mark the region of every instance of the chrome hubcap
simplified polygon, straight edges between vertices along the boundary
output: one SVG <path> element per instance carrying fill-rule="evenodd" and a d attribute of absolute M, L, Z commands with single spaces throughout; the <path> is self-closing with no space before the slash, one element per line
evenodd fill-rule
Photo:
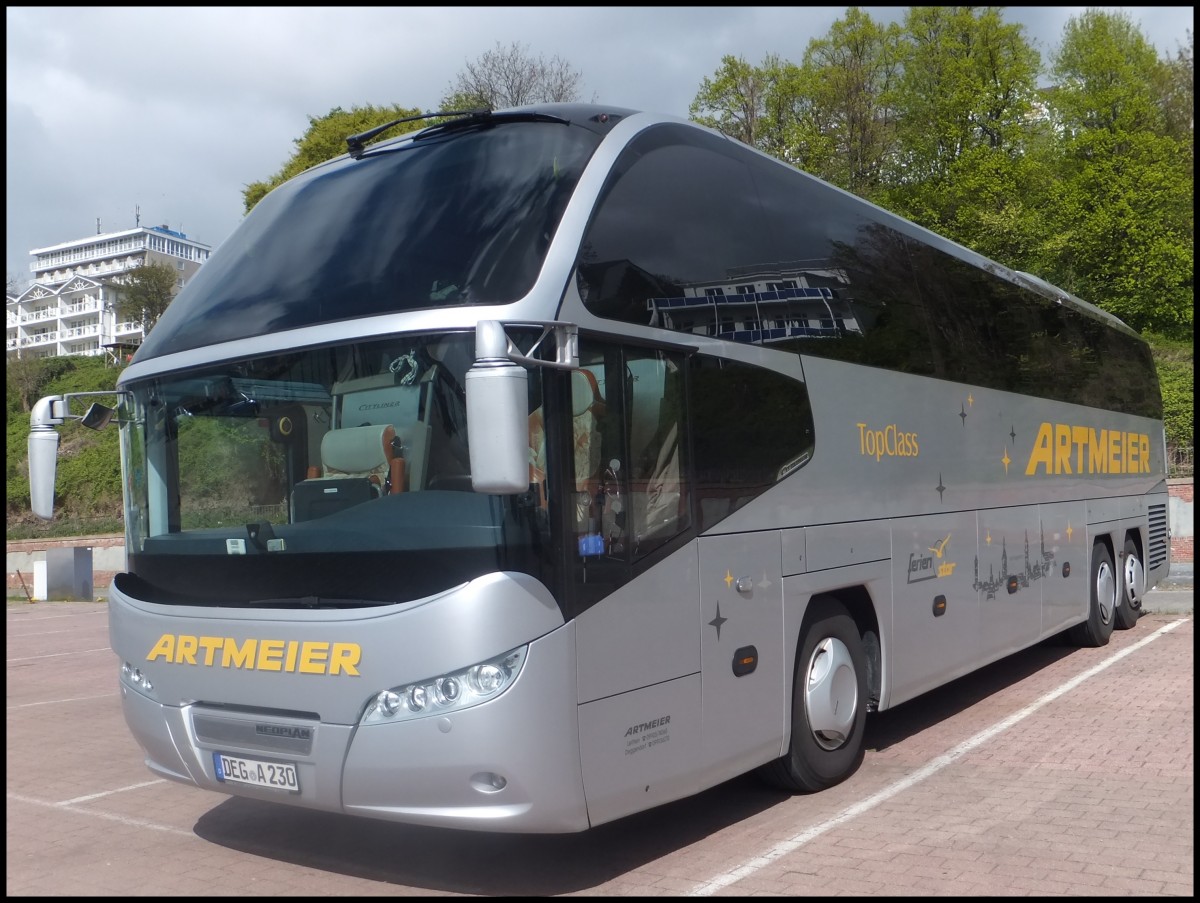
<path fill-rule="evenodd" d="M 1100 566 L 1097 573 L 1095 590 L 1099 613 L 1102 623 L 1107 624 L 1112 620 L 1116 604 L 1116 584 L 1115 575 L 1112 568 L 1108 562 L 1103 562 Z"/>
<path fill-rule="evenodd" d="M 833 750 L 843 745 L 850 735 L 855 721 L 858 704 L 858 682 L 850 652 L 846 645 L 836 638 L 826 637 L 815 649 L 807 665 L 804 690 L 809 729 L 818 745 L 827 750 Z"/>
<path fill-rule="evenodd" d="M 1142 564 L 1136 555 L 1131 554 L 1126 557 L 1124 568 L 1124 574 L 1125 598 L 1132 609 L 1140 609 L 1144 588 L 1144 570 Z"/>

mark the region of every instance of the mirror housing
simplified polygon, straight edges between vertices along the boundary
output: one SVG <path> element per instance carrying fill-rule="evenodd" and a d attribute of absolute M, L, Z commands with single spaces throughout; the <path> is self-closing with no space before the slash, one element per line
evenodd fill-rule
<path fill-rule="evenodd" d="M 56 427 L 62 423 L 62 410 L 66 407 L 63 396 L 47 396 L 37 401 L 31 412 L 31 431 L 28 438 L 28 459 L 31 508 L 36 517 L 46 520 L 52 520 L 56 475 L 56 464 L 59 436 Z"/>
<path fill-rule="evenodd" d="M 475 491 L 492 494 L 514 494 L 529 491 L 528 377 L 526 367 L 573 370 L 578 368 L 578 327 L 567 323 L 540 323 L 544 330 L 527 355 L 516 351 L 499 320 L 481 320 L 477 322 L 475 363 L 466 374 L 465 385 L 472 487 Z M 546 337 L 554 339 L 553 360 L 533 356 Z"/>
<path fill-rule="evenodd" d="M 528 377 L 525 369 L 508 358 L 509 341 L 499 321 L 479 321 L 476 331 L 476 361 L 465 376 L 465 387 L 472 488 L 476 491 L 491 494 L 513 494 L 527 491 L 529 487 L 528 440 Z"/>
<path fill-rule="evenodd" d="M 28 461 L 31 509 L 35 516 L 45 520 L 53 520 L 53 506 L 56 477 L 56 462 L 59 439 L 57 429 L 66 419 L 79 420 L 84 426 L 96 430 L 104 428 L 113 418 L 116 409 L 94 402 L 84 415 L 70 414 L 70 404 L 72 399 L 90 396 L 122 396 L 120 390 L 73 393 L 43 397 L 33 406 L 30 416 L 31 431 L 28 440 Z"/>

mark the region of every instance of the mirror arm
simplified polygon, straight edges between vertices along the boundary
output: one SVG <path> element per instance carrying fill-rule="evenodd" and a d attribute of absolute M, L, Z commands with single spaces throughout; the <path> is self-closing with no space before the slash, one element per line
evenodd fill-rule
<path fill-rule="evenodd" d="M 476 361 L 482 364 L 508 361 L 529 367 L 571 370 L 578 369 L 578 326 L 568 323 L 502 323 L 496 320 L 482 320 L 477 323 L 476 338 Z M 542 327 L 543 331 L 531 348 L 528 355 L 518 352 L 504 330 L 506 325 L 512 326 L 533 325 Z M 549 336 L 554 336 L 554 360 L 538 358 L 533 356 Z"/>

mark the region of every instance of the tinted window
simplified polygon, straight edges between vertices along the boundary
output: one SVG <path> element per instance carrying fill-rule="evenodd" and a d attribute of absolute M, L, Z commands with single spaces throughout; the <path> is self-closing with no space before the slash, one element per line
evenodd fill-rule
<path fill-rule="evenodd" d="M 600 316 L 642 324 L 657 323 L 666 298 L 696 303 L 711 311 L 714 307 L 702 288 L 707 282 L 723 281 L 730 268 L 757 258 L 762 241 L 756 233 L 760 220 L 748 169 L 730 154 L 733 145 L 696 130 L 677 126 L 659 126 L 641 134 L 623 154 L 601 198 L 581 248 L 578 268 L 580 290 L 590 311 Z"/>
<path fill-rule="evenodd" d="M 581 248 L 577 281 L 586 305 L 596 315 L 698 335 L 711 336 L 1158 418 L 1162 415 L 1156 375 L 1147 345 L 1130 332 L 1109 326 L 1088 312 L 1000 278 L 925 239 L 926 233 L 806 174 L 722 138 L 683 126 L 660 126 L 637 137 L 616 165 Z"/>
<path fill-rule="evenodd" d="M 600 137 L 593 132 L 560 124 L 517 122 L 426 139 L 323 166 L 278 187 L 264 198 L 172 303 L 138 352 L 142 359 L 223 341 L 355 317 L 448 305 L 507 303 L 521 298 L 532 287 L 565 205 Z"/>
<path fill-rule="evenodd" d="M 802 466 L 812 455 L 814 444 L 812 412 L 804 384 L 766 369 L 698 354 L 691 359 L 689 396 L 691 401 L 694 468 L 693 491 L 698 501 L 699 531 L 704 531 Z"/>

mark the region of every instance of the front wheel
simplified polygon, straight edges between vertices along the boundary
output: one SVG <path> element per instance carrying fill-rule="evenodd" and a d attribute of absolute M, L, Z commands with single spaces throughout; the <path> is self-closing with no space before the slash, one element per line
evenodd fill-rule
<path fill-rule="evenodd" d="M 1123 556 L 1122 577 L 1119 599 L 1115 615 L 1115 628 L 1123 630 L 1130 629 L 1135 626 L 1140 615 L 1145 584 L 1144 568 L 1135 542 L 1131 537 L 1126 539 Z"/>
<path fill-rule="evenodd" d="M 1087 620 L 1069 629 L 1068 636 L 1076 645 L 1088 647 L 1099 647 L 1107 644 L 1113 631 L 1119 586 L 1111 555 L 1104 543 L 1098 542 L 1093 545 L 1090 570 L 1089 612 Z"/>
<path fill-rule="evenodd" d="M 858 627 L 841 603 L 832 599 L 815 599 L 803 633 L 796 662 L 793 689 L 791 737 L 788 751 L 780 758 L 763 766 L 759 773 L 770 783 L 790 792 L 815 792 L 837 784 L 856 771 L 863 758 L 863 738 L 867 706 L 867 661 Z"/>

